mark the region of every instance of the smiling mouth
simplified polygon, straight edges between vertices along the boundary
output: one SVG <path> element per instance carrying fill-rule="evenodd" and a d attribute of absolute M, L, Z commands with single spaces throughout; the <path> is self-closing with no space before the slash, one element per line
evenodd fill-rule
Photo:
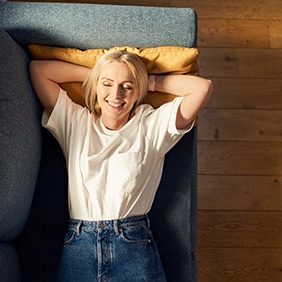
<path fill-rule="evenodd" d="M 108 105 L 116 109 L 119 109 L 123 107 L 125 103 L 116 103 L 109 101 L 107 101 Z"/>

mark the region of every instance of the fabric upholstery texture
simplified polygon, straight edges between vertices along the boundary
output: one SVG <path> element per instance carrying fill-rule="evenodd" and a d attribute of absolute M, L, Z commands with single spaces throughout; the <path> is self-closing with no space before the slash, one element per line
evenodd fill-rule
<path fill-rule="evenodd" d="M 28 72 L 29 58 L 23 50 L 4 30 L 0 29 L 0 98 L 1 134 L 0 159 L 1 165 L 0 176 L 0 226 L 1 224 L 0 237 L 0 241 L 9 241 L 17 237 L 26 223 L 29 212 L 39 167 L 40 157 L 40 116 L 38 107 L 38 103 L 29 80 Z"/>
<path fill-rule="evenodd" d="M 0 243 L 0 267 L 1 281 L 6 282 L 13 282 L 20 281 L 20 266 L 18 257 L 18 253 L 14 245 L 12 244 L 4 243 Z"/>
<path fill-rule="evenodd" d="M 26 46 L 31 43 L 45 45 L 50 45 L 83 49 L 95 48 L 108 49 L 114 46 L 134 46 L 140 48 L 144 47 L 173 46 L 196 47 L 196 23 L 197 19 L 194 9 L 185 8 L 164 8 L 133 6 L 96 5 L 88 4 L 50 3 L 39 4 L 31 3 L 17 3 L 1 3 L 0 9 L 1 13 L 0 21 L 0 25 L 12 35 L 22 46 Z"/>
<path fill-rule="evenodd" d="M 29 79 L 28 72 L 29 58 L 23 49 L 0 27 L 0 117 L 1 121 L 0 134 L 0 212 L 0 240 L 1 244 L 0 259 L 0 267 L 1 279 L 12 272 L 8 265 L 14 266 L 14 274 L 19 275 L 17 252 L 15 251 L 14 246 L 8 244 L 19 236 L 27 222 L 38 173 L 41 153 L 40 122 L 39 105 L 34 93 Z"/>

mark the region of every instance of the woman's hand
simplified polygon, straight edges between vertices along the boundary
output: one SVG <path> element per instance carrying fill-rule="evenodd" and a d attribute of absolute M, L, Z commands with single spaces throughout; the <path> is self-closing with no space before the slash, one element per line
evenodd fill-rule
<path fill-rule="evenodd" d="M 60 87 L 58 83 L 71 82 L 83 82 L 91 69 L 86 67 L 81 66 L 65 62 L 53 60 L 35 60 L 30 63 L 30 77 L 35 91 L 37 95 L 46 110 L 50 115 L 55 105 L 59 94 Z"/>
<path fill-rule="evenodd" d="M 184 97 L 182 101 L 178 110 L 176 121 L 176 125 L 177 129 L 184 129 L 188 127 L 194 120 L 199 113 L 204 107 L 208 101 L 211 95 L 213 90 L 213 86 L 211 81 L 200 77 L 188 75 L 155 75 L 155 83 L 153 82 L 155 90 L 156 91 L 173 94 L 177 96 Z"/>

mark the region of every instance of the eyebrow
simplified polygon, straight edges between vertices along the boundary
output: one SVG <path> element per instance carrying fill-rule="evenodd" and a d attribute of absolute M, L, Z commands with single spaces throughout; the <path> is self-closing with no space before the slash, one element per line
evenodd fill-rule
<path fill-rule="evenodd" d="M 102 77 L 101 80 L 105 80 L 103 79 L 108 80 L 114 82 L 114 80 L 107 77 Z M 132 83 L 134 84 L 134 81 L 128 80 L 124 80 L 126 81 L 122 81 L 122 83 L 129 83 L 127 82 Z"/>
<path fill-rule="evenodd" d="M 101 80 L 105 79 L 108 80 L 113 81 L 113 80 L 107 77 L 102 77 Z"/>

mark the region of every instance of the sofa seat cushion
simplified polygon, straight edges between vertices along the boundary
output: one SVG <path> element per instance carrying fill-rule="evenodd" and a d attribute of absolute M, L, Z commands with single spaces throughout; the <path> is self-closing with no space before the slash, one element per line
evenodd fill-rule
<path fill-rule="evenodd" d="M 39 105 L 30 82 L 28 73 L 29 59 L 24 50 L 10 37 L 6 31 L 0 28 L 0 118 L 1 122 L 0 129 L 0 141 L 1 139 L 0 151 L 0 242 L 6 242 L 15 239 L 21 232 L 27 220 L 29 214 L 39 166 L 41 150 L 40 143 L 40 138 L 41 134 Z"/>

